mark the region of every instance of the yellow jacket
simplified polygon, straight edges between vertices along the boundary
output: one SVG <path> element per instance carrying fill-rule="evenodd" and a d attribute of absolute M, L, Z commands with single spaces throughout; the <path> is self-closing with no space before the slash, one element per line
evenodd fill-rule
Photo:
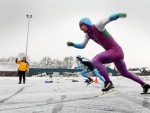
<path fill-rule="evenodd" d="M 26 62 L 21 61 L 17 60 L 16 63 L 19 64 L 20 64 L 19 67 L 19 71 L 29 71 L 29 64 Z"/>

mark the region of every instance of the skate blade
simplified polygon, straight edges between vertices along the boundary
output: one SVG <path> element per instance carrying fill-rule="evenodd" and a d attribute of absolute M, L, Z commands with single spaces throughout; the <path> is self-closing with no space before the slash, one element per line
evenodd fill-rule
<path fill-rule="evenodd" d="M 90 82 L 92 83 L 86 83 L 86 87 L 87 86 L 91 84 L 95 82 Z"/>
<path fill-rule="evenodd" d="M 146 94 L 150 94 L 150 92 L 146 92 L 148 93 L 140 93 L 144 95 Z"/>
<path fill-rule="evenodd" d="M 109 91 L 105 91 L 99 94 L 99 96 L 108 95 L 106 94 L 111 94 L 117 91 L 118 90 L 110 89 Z"/>

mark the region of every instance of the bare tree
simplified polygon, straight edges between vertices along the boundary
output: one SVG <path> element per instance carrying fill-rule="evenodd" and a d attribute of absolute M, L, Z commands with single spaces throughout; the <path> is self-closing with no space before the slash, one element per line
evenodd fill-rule
<path fill-rule="evenodd" d="M 37 62 L 33 61 L 30 63 L 30 67 L 39 68 L 40 68 L 40 64 Z"/>
<path fill-rule="evenodd" d="M 16 58 L 12 56 L 10 57 L 8 57 L 8 61 L 12 63 L 14 63 Z"/>
<path fill-rule="evenodd" d="M 62 68 L 62 62 L 61 61 L 57 59 L 56 62 L 57 65 L 56 68 Z"/>
<path fill-rule="evenodd" d="M 52 61 L 50 57 L 45 57 L 40 61 L 40 65 L 45 68 L 47 68 L 51 67 L 52 63 L 53 65 Z"/>
<path fill-rule="evenodd" d="M 1 57 L 0 62 L 8 62 L 8 59 L 6 58 L 2 58 Z"/>
<path fill-rule="evenodd" d="M 71 56 L 69 57 L 65 57 L 63 61 L 63 67 L 67 68 L 71 68 L 72 67 L 74 62 L 74 58 Z"/>

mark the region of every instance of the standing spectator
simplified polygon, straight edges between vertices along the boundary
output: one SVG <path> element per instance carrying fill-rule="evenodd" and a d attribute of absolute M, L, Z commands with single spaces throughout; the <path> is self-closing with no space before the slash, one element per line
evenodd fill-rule
<path fill-rule="evenodd" d="M 22 60 L 18 60 L 18 58 L 16 58 L 16 63 L 19 64 L 18 72 L 19 76 L 19 83 L 17 84 L 21 84 L 22 82 L 22 76 L 23 78 L 23 84 L 25 84 L 26 79 L 25 78 L 26 72 L 29 71 L 29 65 L 27 61 L 26 62 L 26 57 L 23 57 Z"/>

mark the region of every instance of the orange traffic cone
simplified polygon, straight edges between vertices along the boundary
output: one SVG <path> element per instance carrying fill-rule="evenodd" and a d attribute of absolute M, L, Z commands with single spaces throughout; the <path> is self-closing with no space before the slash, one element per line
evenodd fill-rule
<path fill-rule="evenodd" d="M 97 85 L 99 83 L 97 75 L 94 81 Z"/>

